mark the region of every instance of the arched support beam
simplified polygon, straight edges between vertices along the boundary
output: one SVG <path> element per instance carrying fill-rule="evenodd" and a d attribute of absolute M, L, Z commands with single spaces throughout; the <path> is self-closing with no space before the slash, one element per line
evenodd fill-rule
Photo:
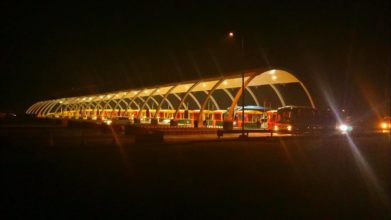
<path fill-rule="evenodd" d="M 151 99 L 156 105 L 157 107 L 159 103 L 157 101 L 154 97 L 151 97 Z M 153 109 L 153 108 L 152 107 L 152 109 Z"/>
<path fill-rule="evenodd" d="M 75 111 L 76 107 L 77 109 L 77 105 L 80 101 L 79 102 L 79 98 L 72 98 L 68 100 L 67 99 L 67 104 L 64 104 L 65 108 L 64 107 L 64 111 L 68 111 L 68 113 L 71 111 Z"/>
<path fill-rule="evenodd" d="M 43 103 L 33 112 L 39 116 L 43 116 L 40 114 L 42 111 L 46 106 L 51 104 L 51 101 L 47 101 Z"/>
<path fill-rule="evenodd" d="M 147 103 L 159 88 L 159 87 L 155 89 L 150 93 L 150 94 L 145 100 L 144 102 L 140 107 L 137 118 L 141 119 L 140 118 L 140 116 L 143 109 Z M 148 108 L 150 109 L 149 106 Z"/>
<path fill-rule="evenodd" d="M 134 100 L 132 100 L 132 101 L 128 103 L 128 108 L 126 109 L 129 109 L 134 110 L 131 108 L 130 107 L 132 103 L 135 105 L 136 105 L 137 109 L 140 109 L 140 105 Z"/>
<path fill-rule="evenodd" d="M 111 100 L 112 99 L 105 101 L 104 109 L 106 109 L 106 107 L 110 107 L 110 109 L 114 109 L 113 106 L 110 105 L 110 102 L 113 101 L 115 104 L 116 107 L 117 103 L 115 100 Z"/>
<path fill-rule="evenodd" d="M 70 106 L 73 104 L 65 104 L 63 110 L 63 111 L 67 112 L 65 111 L 70 111 Z"/>
<path fill-rule="evenodd" d="M 91 115 L 91 112 L 94 112 L 95 110 L 91 105 L 93 104 L 90 102 L 85 102 L 87 103 L 83 103 L 83 109 L 84 107 L 83 111 L 83 115 L 87 115 L 87 113 L 88 111 L 86 110 L 90 110 L 89 114 L 88 115 Z"/>
<path fill-rule="evenodd" d="M 181 97 L 177 94 L 175 93 L 171 94 L 176 97 L 179 101 L 181 101 Z M 185 107 L 183 108 L 187 108 L 187 107 L 185 103 L 181 104 Z M 175 109 L 175 108 L 174 107 L 174 109 Z"/>
<path fill-rule="evenodd" d="M 226 89 L 223 89 L 223 90 L 228 96 L 231 100 L 231 102 L 232 102 L 234 98 L 230 92 Z"/>
<path fill-rule="evenodd" d="M 168 103 L 168 107 L 169 107 L 169 109 L 174 109 L 174 107 L 173 106 L 169 99 L 164 100 Z M 164 96 L 163 95 L 160 95 L 163 98 Z M 163 100 L 162 100 L 163 101 Z M 163 103 L 164 103 L 164 102 Z M 160 104 L 160 103 L 159 104 Z"/>
<path fill-rule="evenodd" d="M 54 113 L 58 113 L 58 110 L 61 110 L 61 115 L 62 113 L 62 106 L 64 106 L 61 102 L 58 107 L 54 110 Z"/>
<path fill-rule="evenodd" d="M 146 101 L 142 97 L 138 97 L 138 99 L 140 99 L 143 104 L 145 103 L 145 105 L 147 106 L 148 109 L 150 109 L 150 106 L 148 105 L 148 103 L 146 103 Z M 139 109 L 141 109 L 140 107 Z M 140 106 L 141 107 L 141 106 Z"/>
<path fill-rule="evenodd" d="M 103 111 L 103 106 L 101 104 L 102 101 L 100 100 L 96 100 L 98 101 L 93 102 L 95 106 L 93 107 L 98 110 L 99 110 L 99 105 L 102 109 Z"/>
<path fill-rule="evenodd" d="M 92 108 L 91 107 L 92 103 L 79 103 L 67 105 L 67 104 L 58 103 L 59 105 L 54 111 L 55 114 L 57 114 L 59 109 L 61 112 L 61 116 L 65 110 L 66 112 L 68 108 L 69 110 L 69 106 L 72 106 L 71 110 L 72 109 L 76 111 L 80 112 L 80 110 L 84 110 L 79 108 L 83 107 L 88 109 L 89 108 L 94 109 Z"/>
<path fill-rule="evenodd" d="M 153 118 L 157 118 L 158 115 L 160 111 L 161 107 L 165 100 L 167 100 L 169 104 L 173 109 L 172 103 L 171 105 L 171 101 L 170 103 L 167 98 L 170 93 L 171 95 L 172 90 L 176 88 L 177 86 L 178 85 L 174 86 L 173 86 L 166 92 L 158 106 L 157 106 L 155 114 L 153 117 Z"/>
<path fill-rule="evenodd" d="M 86 102 L 82 104 L 82 105 L 84 109 L 81 110 L 85 111 L 83 113 L 84 115 L 89 108 L 93 113 L 95 110 L 95 109 L 92 102 Z"/>
<path fill-rule="evenodd" d="M 105 108 L 107 107 L 111 107 L 108 109 L 111 109 L 110 118 L 112 117 L 112 112 L 116 110 L 116 106 L 118 105 L 118 101 L 115 99 L 110 99 L 105 101 L 105 105 L 103 106 L 103 110 L 107 109 Z M 110 103 L 110 102 L 114 102 L 115 106 L 114 104 L 114 108 Z"/>
<path fill-rule="evenodd" d="M 79 113 L 80 113 L 80 103 L 76 103 L 75 105 L 74 103 L 74 109 L 73 110 Z"/>
<path fill-rule="evenodd" d="M 33 115 L 34 114 L 38 115 L 38 113 L 42 107 L 46 105 L 48 101 L 42 101 L 44 102 L 41 102 L 31 111 Z"/>
<path fill-rule="evenodd" d="M 64 109 L 64 111 L 72 111 L 72 109 L 74 105 L 75 104 L 67 104 Z"/>
<path fill-rule="evenodd" d="M 45 101 L 47 102 L 43 102 L 39 104 L 39 105 L 35 107 L 33 113 L 37 115 L 38 115 L 38 114 L 43 107 L 48 104 L 49 101 Z"/>
<path fill-rule="evenodd" d="M 95 107 L 97 110 L 102 109 L 100 110 L 104 110 L 104 107 L 100 104 L 102 103 L 96 103 Z M 100 107 L 100 108 L 99 109 L 99 107 Z"/>
<path fill-rule="evenodd" d="M 228 111 L 228 112 L 227 116 L 225 120 L 230 121 L 234 120 L 233 119 L 233 112 L 236 105 L 241 95 L 242 95 L 243 89 L 241 86 L 240 88 L 236 94 Z M 246 86 L 258 75 L 255 73 L 251 73 L 248 78 L 244 83 L 244 88 L 248 87 Z"/>
<path fill-rule="evenodd" d="M 88 103 L 80 103 L 81 110 L 85 112 L 88 108 Z"/>
<path fill-rule="evenodd" d="M 102 113 L 104 109 L 104 108 L 101 104 L 99 100 L 98 102 L 94 102 L 95 105 L 94 108 L 96 112 L 96 116 L 100 116 Z"/>
<path fill-rule="evenodd" d="M 136 103 L 134 99 L 129 99 L 129 102 L 128 102 L 124 99 L 120 99 L 122 100 L 118 102 L 118 105 L 121 101 L 127 106 L 125 107 L 127 108 L 123 109 L 127 111 L 128 109 L 133 110 L 133 108 L 131 108 L 131 105 L 132 103 L 136 105 L 138 110 L 140 107 L 138 103 Z"/>
<path fill-rule="evenodd" d="M 97 102 L 91 101 L 93 102 L 88 102 L 87 105 L 87 107 L 93 111 L 94 111 L 98 110 L 96 108 L 96 104 L 95 103 Z"/>
<path fill-rule="evenodd" d="M 75 111 L 75 110 L 77 106 L 77 104 L 71 103 L 73 104 L 69 104 L 68 107 L 68 111 L 70 112 L 71 111 Z"/>
<path fill-rule="evenodd" d="M 35 103 L 27 109 L 25 113 L 28 114 L 30 114 L 33 109 L 42 102 L 38 102 L 36 103 Z"/>
<path fill-rule="evenodd" d="M 30 111 L 31 114 L 36 114 L 36 110 L 40 108 L 40 106 L 45 102 L 41 101 L 37 103 L 36 104 Z"/>
<path fill-rule="evenodd" d="M 189 95 L 195 102 L 197 104 L 198 108 L 201 108 L 201 105 L 197 98 L 190 92 Z M 186 109 L 187 108 L 190 106 L 186 105 Z"/>
<path fill-rule="evenodd" d="M 51 113 L 52 109 L 57 105 L 61 106 L 62 103 L 61 102 L 57 100 L 57 102 L 53 104 L 50 108 L 49 108 L 43 113 L 46 115 L 50 113 Z M 53 112 L 53 113 L 57 113 L 55 112 L 57 111 Z M 58 107 L 57 108 L 58 110 Z"/>
<path fill-rule="evenodd" d="M 178 113 L 181 105 L 183 105 L 183 104 L 185 100 L 189 94 L 200 82 L 201 81 L 198 81 L 196 82 L 188 89 L 183 97 L 180 101 L 180 102 L 177 107 L 173 116 L 174 121 L 175 120 Z"/>
<path fill-rule="evenodd" d="M 74 102 L 75 98 L 68 98 L 70 99 L 66 99 L 60 107 L 61 108 L 62 106 L 62 114 L 63 116 L 64 112 L 69 112 L 71 108 L 69 107 L 73 106 L 73 100 Z"/>
<path fill-rule="evenodd" d="M 75 110 L 79 115 L 80 117 L 83 113 L 84 109 L 84 103 L 80 102 L 81 103 L 77 103 L 75 106 Z"/>
<path fill-rule="evenodd" d="M 115 103 L 114 109 L 113 107 L 114 110 L 117 109 L 117 106 L 119 110 L 124 110 L 124 108 L 120 105 L 121 101 L 121 99 L 113 99 L 115 100 L 111 100 Z"/>
<path fill-rule="evenodd" d="M 312 98 L 309 92 L 305 86 L 300 80 L 299 82 L 301 86 L 305 92 L 309 100 L 312 107 L 312 108 L 316 108 L 316 107 Z"/>
<path fill-rule="evenodd" d="M 51 109 L 56 105 L 59 103 L 56 101 L 55 101 L 49 105 L 43 110 L 42 109 L 42 113 L 41 114 L 45 116 L 49 114 Z"/>
<path fill-rule="evenodd" d="M 105 100 L 107 101 L 100 100 L 98 101 L 96 101 L 90 104 L 94 106 L 93 107 L 94 111 L 96 111 L 96 116 L 102 116 L 104 111 L 108 104 L 111 100 Z"/>
<path fill-rule="evenodd" d="M 145 101 L 146 100 L 141 97 L 136 97 L 141 100 L 141 103 L 145 103 L 146 106 L 149 108 L 150 108 L 147 102 L 146 104 L 145 102 Z M 139 110 L 141 108 L 141 104 L 140 106 Z"/>
<path fill-rule="evenodd" d="M 141 89 L 138 93 L 137 91 L 137 95 L 136 93 L 130 100 L 128 104 L 128 108 L 127 106 L 128 110 L 132 102 L 133 103 L 139 108 L 137 109 L 140 109 L 140 105 L 137 103 L 135 101 L 141 93 Z"/>
<path fill-rule="evenodd" d="M 279 91 L 276 87 L 275 85 L 271 84 L 269 84 L 274 91 L 278 97 L 282 106 L 286 106 L 286 105 L 285 101 L 283 97 Z"/>
<path fill-rule="evenodd" d="M 117 108 L 118 106 L 119 108 L 119 109 L 123 110 L 127 110 L 128 103 L 126 102 L 124 98 L 119 98 L 121 99 L 117 99 L 117 103 L 114 107 L 116 110 Z M 125 106 L 125 107 L 124 109 L 121 104 L 122 102 Z"/>
<path fill-rule="evenodd" d="M 209 99 L 212 95 L 213 93 L 216 89 L 224 80 L 225 79 L 220 79 L 220 80 L 216 82 L 216 83 L 208 93 L 204 100 L 200 109 L 199 115 L 198 118 L 198 124 L 199 128 L 201 126 L 202 128 L 203 122 L 202 124 L 203 120 L 203 112 L 206 105 Z"/>
<path fill-rule="evenodd" d="M 213 103 L 216 109 L 220 109 L 220 108 L 216 100 L 214 99 L 213 94 L 211 94 L 210 99 Z M 207 95 L 208 95 L 208 91 L 204 91 Z M 200 108 L 201 110 L 201 107 Z"/>
<path fill-rule="evenodd" d="M 257 98 L 253 92 L 250 87 L 246 87 L 246 89 L 249 93 L 255 102 L 257 106 L 260 106 L 259 102 Z"/>
<path fill-rule="evenodd" d="M 95 106 L 94 107 L 93 102 L 89 102 L 85 105 L 87 105 L 87 108 L 91 109 L 92 111 L 96 111 Z"/>
<path fill-rule="evenodd" d="M 38 115 L 45 116 L 44 112 L 46 112 L 44 111 L 52 105 L 57 103 L 57 101 L 53 100 L 48 102 L 43 106 L 41 106 L 43 107 L 39 110 Z"/>
<path fill-rule="evenodd" d="M 85 112 L 85 103 L 81 102 L 82 103 L 78 103 L 76 106 L 76 110 L 79 114 L 79 117 L 83 117 Z"/>

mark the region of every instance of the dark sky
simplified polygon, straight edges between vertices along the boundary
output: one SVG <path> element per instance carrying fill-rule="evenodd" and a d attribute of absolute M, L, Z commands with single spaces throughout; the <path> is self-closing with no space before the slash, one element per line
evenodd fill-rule
<path fill-rule="evenodd" d="M 385 112 L 390 86 L 390 4 L 388 0 L 341 1 L 212 1 L 201 3 L 197 1 L 180 1 L 176 3 L 165 1 L 141 1 L 137 4 L 92 3 L 83 5 L 67 2 L 52 4 L 1 2 L 0 50 L 1 92 L 0 111 L 22 111 L 35 101 L 53 98 L 78 95 L 174 82 L 217 75 L 248 68 L 275 66 L 290 70 L 306 83 L 316 97 L 315 101 L 321 105 L 325 103 L 323 95 L 326 90 L 340 107 L 355 109 L 371 106 Z M 235 41 L 227 39 L 227 31 L 234 31 L 238 34 Z M 241 54 L 240 39 L 244 39 L 244 54 Z"/>

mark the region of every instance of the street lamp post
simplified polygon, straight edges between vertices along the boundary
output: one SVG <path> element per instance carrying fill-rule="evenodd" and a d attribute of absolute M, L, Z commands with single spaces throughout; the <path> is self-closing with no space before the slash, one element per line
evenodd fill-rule
<path fill-rule="evenodd" d="M 245 99 L 244 92 L 245 92 L 244 89 L 244 72 L 242 72 L 242 133 L 241 137 L 243 138 L 245 137 L 244 132 L 244 97 Z"/>
<path fill-rule="evenodd" d="M 244 71 L 242 71 L 242 107 L 241 122 L 241 126 L 242 132 L 241 137 L 243 138 L 245 137 L 244 130 L 245 130 L 244 127 L 244 106 L 245 96 L 244 75 Z M 241 36 L 241 55 L 244 60 L 244 38 L 245 37 Z M 231 38 L 235 37 L 233 32 L 229 32 L 228 36 Z"/>

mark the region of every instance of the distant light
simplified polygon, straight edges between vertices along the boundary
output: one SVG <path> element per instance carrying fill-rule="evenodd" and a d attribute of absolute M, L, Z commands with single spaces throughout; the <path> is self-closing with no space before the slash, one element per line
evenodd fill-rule
<path fill-rule="evenodd" d="M 135 92 L 134 90 L 133 94 L 137 94 L 136 90 Z"/>
<path fill-rule="evenodd" d="M 229 32 L 228 36 L 229 34 L 229 37 L 233 37 L 234 35 L 234 33 L 233 32 Z"/>
<path fill-rule="evenodd" d="M 82 100 L 86 100 L 85 96 Z"/>
<path fill-rule="evenodd" d="M 157 89 L 157 92 L 160 92 L 160 89 Z"/>
<path fill-rule="evenodd" d="M 342 112 L 345 112 L 345 109 L 342 109 Z"/>
<path fill-rule="evenodd" d="M 228 83 L 225 79 L 223 82 L 224 85 L 227 85 Z"/>
<path fill-rule="evenodd" d="M 287 130 L 290 131 L 292 130 L 292 126 L 290 124 L 288 127 L 287 125 Z"/>
<path fill-rule="evenodd" d="M 204 83 L 201 85 L 204 87 L 206 87 L 206 84 Z"/>
<path fill-rule="evenodd" d="M 98 98 L 103 99 L 104 96 L 102 95 Z"/>
<path fill-rule="evenodd" d="M 276 70 L 275 71 L 274 69 L 270 71 L 270 74 L 275 74 Z"/>
<path fill-rule="evenodd" d="M 278 126 L 276 124 L 274 127 L 275 132 L 276 131 L 278 131 Z"/>
<path fill-rule="evenodd" d="M 59 101 L 60 104 L 64 103 L 62 102 L 64 101 Z"/>
<path fill-rule="evenodd" d="M 272 78 L 272 80 L 276 80 L 277 78 L 277 76 L 273 75 Z"/>
<path fill-rule="evenodd" d="M 382 124 L 381 122 L 381 128 L 386 129 L 387 127 L 387 123 L 383 122 Z"/>
<path fill-rule="evenodd" d="M 92 97 L 89 97 L 89 100 L 92 100 Z"/>
<path fill-rule="evenodd" d="M 185 89 L 189 89 L 189 86 L 187 85 L 185 85 Z"/>
<path fill-rule="evenodd" d="M 144 92 L 145 94 L 148 93 L 148 90 L 145 90 Z"/>
<path fill-rule="evenodd" d="M 107 120 L 104 122 L 108 125 L 111 125 L 112 124 L 112 120 Z"/>

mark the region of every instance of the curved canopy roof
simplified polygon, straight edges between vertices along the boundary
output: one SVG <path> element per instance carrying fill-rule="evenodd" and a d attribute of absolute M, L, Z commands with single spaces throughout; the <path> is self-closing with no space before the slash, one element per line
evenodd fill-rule
<path fill-rule="evenodd" d="M 198 100 L 197 103 L 203 108 L 201 104 L 205 103 L 208 98 L 214 100 L 213 95 L 213 91 L 238 88 L 242 87 L 242 74 L 244 74 L 244 82 L 246 82 L 245 88 L 254 86 L 269 85 L 272 87 L 278 96 L 283 106 L 285 105 L 283 97 L 273 85 L 278 84 L 299 83 L 304 90 L 312 107 L 314 107 L 314 103 L 308 91 L 302 82 L 292 74 L 287 71 L 280 69 L 254 69 L 246 71 L 232 73 L 227 75 L 213 78 L 208 78 L 200 80 L 195 80 L 164 85 L 159 85 L 151 87 L 129 89 L 104 93 L 81 96 L 73 97 L 67 97 L 49 100 L 41 101 L 34 104 L 25 112 L 28 114 L 36 114 L 44 116 L 57 110 L 59 105 L 66 106 L 75 106 L 83 104 L 85 106 L 92 103 L 97 103 L 114 101 L 119 102 L 126 100 L 134 101 L 136 98 L 145 101 L 138 108 L 142 108 L 146 103 L 150 99 L 157 96 L 163 97 L 163 101 L 159 102 L 160 106 L 168 94 L 186 94 L 181 97 L 177 96 L 181 103 L 176 107 L 179 109 L 187 95 L 192 96 L 192 93 L 197 92 L 205 92 L 208 96 L 203 100 Z M 233 104 L 237 102 L 233 97 L 239 97 L 241 94 L 237 94 L 231 97 Z M 239 89 L 239 93 L 241 93 L 241 89 Z"/>

